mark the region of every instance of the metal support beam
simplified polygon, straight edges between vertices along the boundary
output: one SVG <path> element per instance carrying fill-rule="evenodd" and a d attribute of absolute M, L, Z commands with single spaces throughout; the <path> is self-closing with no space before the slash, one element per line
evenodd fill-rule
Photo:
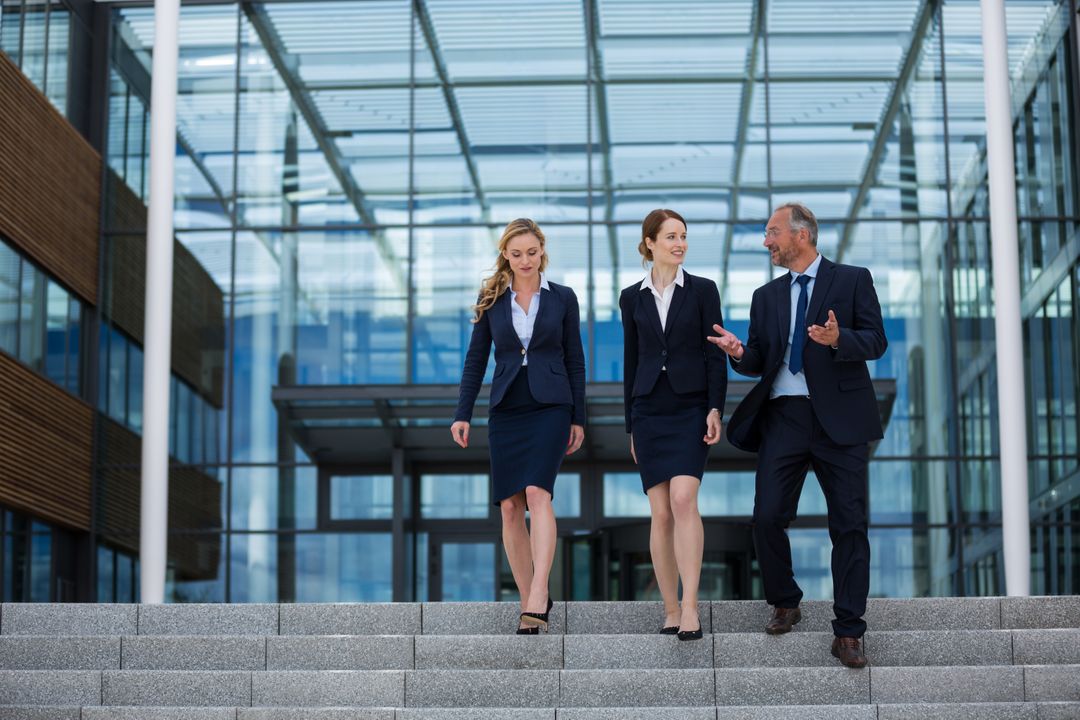
<path fill-rule="evenodd" d="M 743 163 L 753 103 L 753 94 L 757 69 L 757 58 L 761 40 L 761 35 L 766 9 L 766 0 L 757 0 L 754 5 L 751 21 L 751 42 L 746 61 L 734 154 L 734 163 L 732 172 L 729 217 L 733 219 L 739 218 L 739 201 L 741 168 Z M 720 289 L 722 298 L 726 290 L 730 257 L 733 243 L 734 223 L 726 225 L 722 255 L 720 277 L 722 285 Z"/>
<path fill-rule="evenodd" d="M 602 55 L 599 46 L 600 42 L 599 15 L 597 0 L 584 0 L 584 8 L 589 34 L 588 43 L 591 56 L 592 81 L 603 177 L 604 213 L 612 271 L 615 282 L 611 283 L 612 292 L 611 307 L 618 307 L 619 291 L 618 274 L 620 256 L 616 226 L 611 223 L 614 218 L 614 186 L 611 155 L 611 146 L 609 116 L 606 105 L 606 83 L 604 79 Z M 587 171 L 592 172 L 591 166 Z"/>
<path fill-rule="evenodd" d="M 143 417 L 141 460 L 140 556 L 141 570 L 140 582 L 141 602 L 164 603 L 167 556 L 170 367 L 172 313 L 174 178 L 178 60 L 179 48 L 178 35 L 180 0 L 155 0 L 153 73 L 154 79 L 151 97 L 150 190 L 148 220 L 144 340 Z"/>
<path fill-rule="evenodd" d="M 1004 0 L 981 0 L 981 24 L 984 70 L 984 97 L 987 132 L 987 154 L 994 304 L 994 314 L 1002 502 L 1003 544 L 1007 595 L 1026 596 L 1030 594 L 1030 518 L 1028 485 L 1025 374 L 1023 358 L 1024 343 L 1020 311 L 1021 302 L 1016 200 L 1015 162 Z"/>
<path fill-rule="evenodd" d="M 865 202 L 870 189 L 875 182 L 902 99 L 908 83 L 917 66 L 921 57 L 923 45 L 932 21 L 937 11 L 940 0 L 923 0 L 913 27 L 911 41 L 886 104 L 886 108 L 877 126 L 873 143 L 860 185 L 849 209 L 835 258 L 835 262 L 841 262 L 852 240 L 855 224 L 862 206 Z"/>
<path fill-rule="evenodd" d="M 454 91 L 452 83 L 425 0 L 414 0 L 417 21 L 431 54 L 434 67 L 452 123 L 481 211 L 482 218 L 486 222 L 490 215 L 490 208 L 480 182 L 479 175 Z"/>
<path fill-rule="evenodd" d="M 285 85 L 293 103 L 310 130 L 332 173 L 346 197 L 355 208 L 362 223 L 375 226 L 376 220 L 373 211 L 369 208 L 364 193 L 356 183 L 313 100 L 293 72 L 294 61 L 284 54 L 284 46 L 265 9 L 261 3 L 243 2 L 242 7 L 272 65 Z M 373 231 L 372 236 L 382 257 L 387 260 L 387 269 L 399 287 L 408 290 L 406 273 L 400 268 L 394 249 L 381 231 Z"/>

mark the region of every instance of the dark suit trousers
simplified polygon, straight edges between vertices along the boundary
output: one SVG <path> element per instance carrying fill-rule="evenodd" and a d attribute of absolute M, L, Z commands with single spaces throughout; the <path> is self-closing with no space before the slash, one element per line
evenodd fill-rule
<path fill-rule="evenodd" d="M 869 588 L 868 493 L 868 445 L 842 446 L 831 441 L 816 418 L 808 398 L 782 397 L 768 402 L 762 410 L 762 442 L 758 455 L 753 534 L 767 602 L 776 607 L 797 607 L 803 594 L 794 578 L 787 528 L 796 515 L 799 498 L 808 469 L 813 467 L 827 502 L 829 531 L 832 542 L 832 570 L 834 589 L 834 633 L 838 636 L 861 637 L 867 627 L 863 620 Z"/>

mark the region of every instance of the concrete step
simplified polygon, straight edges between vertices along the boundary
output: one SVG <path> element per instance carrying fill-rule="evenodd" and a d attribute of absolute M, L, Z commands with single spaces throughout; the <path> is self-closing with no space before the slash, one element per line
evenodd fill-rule
<path fill-rule="evenodd" d="M 187 635 L 209 636 L 378 635 L 487 635 L 513 632 L 519 608 L 516 603 L 375 603 L 371 604 L 205 604 L 167 605 L 5 604 L 0 607 L 0 635 L 104 636 Z M 1080 628 L 1080 596 L 1025 598 L 962 598 L 870 599 L 866 619 L 871 630 L 974 630 Z M 556 602 L 551 615 L 551 634 L 651 634 L 660 628 L 664 616 L 659 602 Z M 771 609 L 761 601 L 723 601 L 702 603 L 699 613 L 704 630 L 714 633 L 761 632 Z M 823 601 L 803 602 L 803 619 L 798 628 L 803 631 L 831 632 L 832 603 Z"/>
<path fill-rule="evenodd" d="M 327 636 L 127 636 L 121 637 L 0 635 L 0 670 L 187 670 L 191 671 L 338 670 L 495 670 L 698 669 L 753 667 L 835 667 L 837 663 L 830 653 L 832 633 L 797 629 L 789 634 L 773 637 L 761 632 L 713 634 L 693 642 L 679 642 L 675 636 L 615 634 L 517 636 L 513 635 Z M 1080 629 L 1047 630 L 917 631 L 871 631 L 863 638 L 871 666 L 1080 665 Z"/>

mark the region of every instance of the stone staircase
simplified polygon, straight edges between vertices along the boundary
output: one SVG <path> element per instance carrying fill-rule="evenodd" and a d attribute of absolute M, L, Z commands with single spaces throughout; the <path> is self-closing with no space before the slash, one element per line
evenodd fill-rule
<path fill-rule="evenodd" d="M 772 638 L 761 631 L 770 611 L 763 602 L 715 602 L 702 605 L 703 641 L 687 642 L 655 634 L 662 616 L 659 603 L 556 602 L 550 635 L 514 636 L 516 605 L 499 603 L 170 605 L 3 605 L 0 609 L 0 720 L 170 720 L 174 719 L 285 720 L 713 720 L 1000 718 L 1057 719 L 1080 717 L 1080 596 L 1039 598 L 956 598 L 870 601 L 866 645 L 871 667 L 861 670 L 843 669 L 829 653 L 831 604 L 804 602 L 804 619 L 791 634 Z"/>

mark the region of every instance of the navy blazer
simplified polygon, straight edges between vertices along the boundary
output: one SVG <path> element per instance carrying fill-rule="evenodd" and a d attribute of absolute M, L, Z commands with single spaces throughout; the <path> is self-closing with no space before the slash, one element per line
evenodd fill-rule
<path fill-rule="evenodd" d="M 648 395 L 655 385 L 665 365 L 672 389 L 679 394 L 702 393 L 708 408 L 718 408 L 722 419 L 727 387 L 727 373 L 722 350 L 705 339 L 713 333 L 712 324 L 723 324 L 719 294 L 716 284 L 708 279 L 684 272 L 684 286 L 675 286 L 665 325 L 662 328 L 654 296 L 648 288 L 642 289 L 640 281 L 624 289 L 619 299 L 624 335 L 624 399 L 626 431 L 631 432 L 631 410 L 633 398 Z"/>
<path fill-rule="evenodd" d="M 803 351 L 804 372 L 814 412 L 830 439 L 841 445 L 863 444 L 883 437 L 876 396 L 866 362 L 880 358 L 888 347 L 880 307 L 870 272 L 865 268 L 836 264 L 822 257 L 807 311 L 806 325 L 825 325 L 829 309 L 834 311 L 840 330 L 837 350 L 807 339 Z M 728 428 L 728 439 L 736 447 L 756 453 L 761 440 L 757 419 L 760 410 L 767 401 L 788 345 L 791 319 L 791 275 L 786 273 L 754 291 L 751 305 L 749 333 L 741 361 L 732 361 L 732 366 L 739 374 L 762 378 L 733 412 Z"/>
<path fill-rule="evenodd" d="M 581 339 L 578 301 L 573 289 L 548 281 L 549 290 L 541 289 L 540 303 L 528 351 L 529 368 L 528 381 L 533 398 L 539 403 L 572 405 L 572 424 L 585 425 L 585 362 Z M 494 341 L 496 364 L 490 392 L 490 408 L 496 408 L 518 373 L 526 352 L 513 325 L 510 291 L 505 290 L 474 326 L 463 369 L 455 420 L 471 421 L 474 405 L 487 368 L 491 346 Z"/>

